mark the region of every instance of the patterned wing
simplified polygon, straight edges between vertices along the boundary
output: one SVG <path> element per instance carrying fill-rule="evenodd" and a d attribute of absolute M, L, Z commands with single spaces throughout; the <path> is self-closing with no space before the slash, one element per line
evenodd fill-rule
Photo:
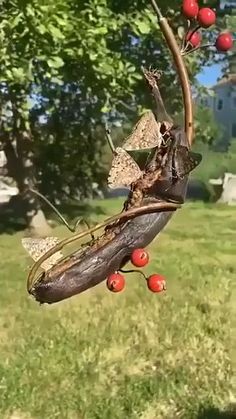
<path fill-rule="evenodd" d="M 174 169 L 176 173 L 176 177 L 181 178 L 188 174 L 197 167 L 200 163 L 202 159 L 202 155 L 201 154 L 189 151 L 189 150 L 186 146 L 178 145 L 175 150 L 174 155 Z"/>
<path fill-rule="evenodd" d="M 150 149 L 161 145 L 162 137 L 160 132 L 160 128 L 161 124 L 157 122 L 154 115 L 152 111 L 147 111 L 149 112 L 144 113 L 139 120 L 135 126 L 131 134 L 127 138 L 122 146 L 124 149 L 129 151 L 134 150 Z"/>
<path fill-rule="evenodd" d="M 142 172 L 137 164 L 131 156 L 121 147 L 116 148 L 114 157 L 112 161 L 112 165 L 108 177 L 108 186 L 113 189 L 123 187 L 130 187 L 131 183 L 135 181 L 142 176 Z"/>
<path fill-rule="evenodd" d="M 22 244 L 25 249 L 29 254 L 35 262 L 44 254 L 50 249 L 59 243 L 59 239 L 55 237 L 49 237 L 45 238 L 23 238 L 22 240 Z M 58 251 L 47 259 L 47 260 L 43 262 L 41 266 L 44 270 L 48 270 L 54 265 L 58 262 L 57 261 L 63 257 L 63 254 L 59 251 Z"/>

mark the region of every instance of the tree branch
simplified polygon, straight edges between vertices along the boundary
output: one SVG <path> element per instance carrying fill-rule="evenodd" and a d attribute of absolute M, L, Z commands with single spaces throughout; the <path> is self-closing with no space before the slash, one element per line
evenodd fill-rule
<path fill-rule="evenodd" d="M 159 8 L 155 0 L 150 0 L 153 8 L 157 16 L 160 28 L 164 36 L 168 46 L 172 54 L 175 64 L 177 68 L 177 72 L 179 76 L 182 90 L 184 104 L 185 126 L 185 130 L 188 140 L 190 146 L 192 144 L 193 136 L 193 110 L 191 88 L 190 83 L 186 67 L 178 45 L 173 32 L 166 18 L 163 17 Z"/>

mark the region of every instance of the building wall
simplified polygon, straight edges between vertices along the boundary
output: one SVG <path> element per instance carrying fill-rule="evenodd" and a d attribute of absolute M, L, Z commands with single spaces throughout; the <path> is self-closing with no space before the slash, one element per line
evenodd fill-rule
<path fill-rule="evenodd" d="M 236 137 L 236 85 L 230 84 L 218 85 L 214 87 L 215 94 L 214 99 L 212 106 L 213 111 L 216 121 L 222 126 L 223 130 L 223 139 L 228 142 L 232 137 Z"/>

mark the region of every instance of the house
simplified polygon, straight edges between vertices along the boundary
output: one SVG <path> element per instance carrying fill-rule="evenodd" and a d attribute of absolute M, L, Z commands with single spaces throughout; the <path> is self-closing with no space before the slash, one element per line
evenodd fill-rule
<path fill-rule="evenodd" d="M 223 77 L 219 79 L 217 83 L 208 90 L 208 96 L 203 97 L 198 100 L 202 105 L 208 107 L 212 109 L 215 120 L 221 127 L 222 131 L 222 139 L 221 143 L 223 147 L 221 149 L 226 148 L 232 138 L 236 138 L 236 43 L 228 59 L 228 64 L 227 69 L 223 75 Z"/>
<path fill-rule="evenodd" d="M 232 138 L 236 138 L 236 67 L 235 69 L 235 73 L 229 72 L 231 73 L 226 74 L 213 86 L 208 90 L 208 95 L 198 99 L 198 103 L 209 108 L 213 111 L 214 118 L 217 123 L 221 127 L 222 133 L 222 138 L 221 143 L 226 147 Z"/>
<path fill-rule="evenodd" d="M 225 75 L 218 81 L 216 85 L 212 87 L 214 94 L 210 103 L 215 119 L 222 129 L 222 142 L 229 142 L 231 138 L 236 138 L 236 70 L 235 73 L 230 73 Z"/>

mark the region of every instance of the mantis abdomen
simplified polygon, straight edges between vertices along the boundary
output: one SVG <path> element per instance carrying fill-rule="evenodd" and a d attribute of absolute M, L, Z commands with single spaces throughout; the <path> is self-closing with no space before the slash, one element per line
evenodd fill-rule
<path fill-rule="evenodd" d="M 32 293 L 39 303 L 55 303 L 80 293 L 96 285 L 106 279 L 112 273 L 122 268 L 128 260 L 133 250 L 139 247 L 146 247 L 165 226 L 173 214 L 173 211 L 164 212 L 141 215 L 132 220 L 128 221 L 121 231 L 116 237 L 99 249 L 94 250 L 91 248 L 83 258 L 62 272 L 57 273 L 57 269 L 42 274 L 42 278 L 33 288 Z"/>

